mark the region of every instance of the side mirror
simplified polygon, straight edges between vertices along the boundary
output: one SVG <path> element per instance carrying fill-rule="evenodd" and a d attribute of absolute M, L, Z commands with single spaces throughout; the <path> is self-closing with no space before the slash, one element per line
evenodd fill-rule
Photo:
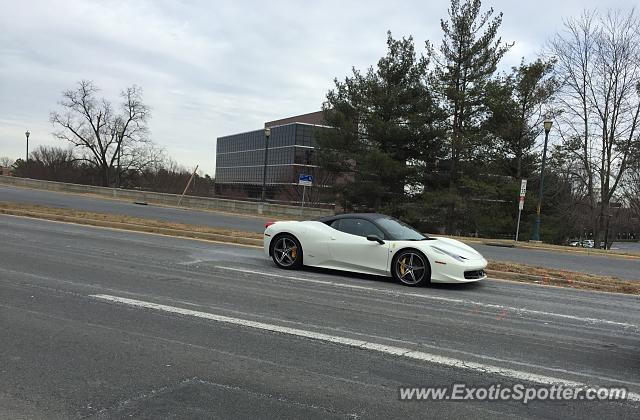
<path fill-rule="evenodd" d="M 367 235 L 366 238 L 369 241 L 374 241 L 380 243 L 378 244 L 383 244 L 385 243 L 378 235 L 372 234 L 371 235 Z"/>

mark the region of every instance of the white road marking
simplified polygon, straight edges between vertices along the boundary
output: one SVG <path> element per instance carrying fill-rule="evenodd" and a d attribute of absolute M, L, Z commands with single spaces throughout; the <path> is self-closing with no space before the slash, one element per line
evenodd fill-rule
<path fill-rule="evenodd" d="M 150 309 L 199 318 L 235 325 L 321 341 L 348 346 L 435 364 L 455 368 L 478 372 L 484 374 L 493 374 L 521 381 L 531 382 L 544 385 L 562 385 L 566 387 L 585 387 L 590 386 L 585 383 L 522 371 L 448 357 L 400 347 L 382 344 L 351 338 L 332 335 L 249 320 L 171 306 L 150 302 L 102 294 L 90 295 L 90 297 L 100 300 L 122 304 L 134 307 Z M 627 396 L 628 400 L 640 402 L 640 394 L 628 392 Z"/>
<path fill-rule="evenodd" d="M 582 317 L 572 315 L 501 305 L 462 299 L 427 295 L 419 293 L 398 291 L 336 282 L 332 281 L 282 275 L 250 270 L 220 266 L 216 266 L 216 268 L 250 274 L 273 277 L 302 282 L 332 286 L 356 290 L 362 290 L 387 294 L 396 296 L 400 295 L 451 303 L 461 304 L 501 310 L 505 310 L 523 314 L 536 315 L 565 319 L 593 324 L 602 324 L 635 329 L 640 331 L 640 326 L 635 324 L 628 323 L 596 318 Z"/>

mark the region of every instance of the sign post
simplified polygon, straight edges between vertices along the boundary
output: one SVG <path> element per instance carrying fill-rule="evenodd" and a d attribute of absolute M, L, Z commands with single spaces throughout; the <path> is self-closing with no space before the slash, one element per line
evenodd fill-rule
<path fill-rule="evenodd" d="M 518 217 L 516 234 L 515 239 L 516 243 L 518 240 L 519 234 L 519 230 L 521 217 L 521 213 L 523 209 L 526 192 L 527 181 L 528 180 L 524 179 L 521 182 L 521 188 L 519 198 L 519 206 Z"/>
<path fill-rule="evenodd" d="M 303 187 L 303 191 L 301 207 L 303 208 L 305 199 L 306 189 L 307 186 L 312 186 L 313 182 L 313 175 L 299 174 L 299 178 L 298 185 L 302 185 Z"/>

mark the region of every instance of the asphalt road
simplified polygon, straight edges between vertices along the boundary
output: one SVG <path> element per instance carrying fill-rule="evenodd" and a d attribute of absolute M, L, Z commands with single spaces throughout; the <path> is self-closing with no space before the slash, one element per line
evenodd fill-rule
<path fill-rule="evenodd" d="M 217 227 L 255 232 L 263 232 L 266 218 L 258 217 L 246 217 L 224 213 L 220 213 L 151 205 L 140 205 L 129 202 L 82 195 L 39 190 L 0 185 L 0 201 L 39 205 L 60 208 L 66 208 L 91 212 L 125 215 L 133 217 L 148 218 L 172 222 Z"/>
<path fill-rule="evenodd" d="M 137 217 L 158 219 L 173 222 L 225 228 L 255 232 L 263 232 L 266 218 L 242 216 L 220 213 L 148 205 L 142 206 L 127 202 L 70 194 L 10 187 L 0 185 L 0 201 L 4 201 L 34 204 L 102 213 L 118 214 Z M 624 279 L 640 280 L 640 259 L 631 260 L 607 257 L 539 250 L 497 247 L 478 244 L 470 244 L 490 260 L 521 263 L 529 265 L 612 276 Z"/>
<path fill-rule="evenodd" d="M 407 288 L 384 279 L 313 270 L 290 272 L 278 270 L 257 249 L 5 216 L 0 216 L 0 359 L 0 418 L 351 418 L 636 418 L 640 404 L 640 314 L 638 297 L 594 293 L 489 280 L 469 285 Z M 546 382 L 627 387 L 634 399 L 621 402 L 553 401 L 516 402 L 512 401 L 399 401 L 399 386 L 439 386 L 464 383 L 472 387 L 491 384 L 531 386 Z"/>

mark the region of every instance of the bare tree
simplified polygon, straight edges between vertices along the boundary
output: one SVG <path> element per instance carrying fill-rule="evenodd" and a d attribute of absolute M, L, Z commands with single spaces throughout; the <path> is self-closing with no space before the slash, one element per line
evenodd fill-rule
<path fill-rule="evenodd" d="M 58 147 L 50 147 L 41 145 L 30 153 L 30 159 L 47 167 L 69 166 L 75 162 L 75 158 L 71 149 L 66 149 Z"/>
<path fill-rule="evenodd" d="M 63 92 L 63 99 L 58 103 L 62 108 L 61 112 L 53 111 L 50 116 L 50 121 L 57 129 L 53 135 L 59 139 L 67 141 L 80 150 L 84 160 L 88 161 L 101 172 L 103 186 L 111 185 L 111 175 L 120 168 L 128 168 L 138 165 L 146 160 L 137 160 L 133 157 L 141 155 L 140 149 L 147 148 L 150 144 L 147 123 L 150 113 L 149 109 L 142 100 L 142 89 L 134 85 L 121 92 L 122 103 L 118 110 L 114 110 L 110 102 L 103 98 L 98 98 L 99 89 L 90 81 L 84 80 L 79 82 L 76 89 Z"/>
<path fill-rule="evenodd" d="M 14 161 L 13 159 L 6 157 L 0 157 L 0 167 L 10 167 L 13 165 Z"/>
<path fill-rule="evenodd" d="M 630 170 L 624 180 L 622 187 L 623 195 L 625 204 L 629 209 L 632 215 L 635 219 L 640 220 L 640 164 L 635 164 Z"/>
<path fill-rule="evenodd" d="M 626 12 L 610 11 L 601 15 L 594 12 L 586 12 L 580 18 L 569 20 L 565 25 L 565 32 L 560 34 L 551 42 L 551 49 L 558 62 L 556 67 L 563 82 L 558 104 L 563 112 L 558 119 L 563 147 L 574 156 L 573 173 L 574 179 L 581 184 L 591 212 L 595 243 L 599 248 L 604 232 L 610 204 L 631 164 L 637 159 L 640 123 L 640 21 L 635 11 Z"/>
<path fill-rule="evenodd" d="M 68 182 L 80 177 L 77 175 L 78 169 L 78 161 L 75 157 L 72 149 L 52 146 L 45 146 L 41 145 L 30 153 L 29 176 L 33 178 Z"/>

